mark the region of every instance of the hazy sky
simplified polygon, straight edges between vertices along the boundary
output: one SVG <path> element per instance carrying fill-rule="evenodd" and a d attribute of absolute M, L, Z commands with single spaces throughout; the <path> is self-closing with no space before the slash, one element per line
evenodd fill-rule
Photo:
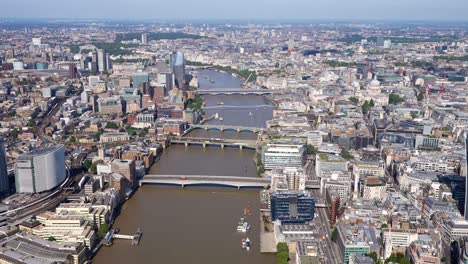
<path fill-rule="evenodd" d="M 0 0 L 0 17 L 5 18 L 101 18 L 124 19 L 257 19 L 357 19 L 364 20 L 368 19 L 385 20 L 468 20 L 468 0 Z"/>

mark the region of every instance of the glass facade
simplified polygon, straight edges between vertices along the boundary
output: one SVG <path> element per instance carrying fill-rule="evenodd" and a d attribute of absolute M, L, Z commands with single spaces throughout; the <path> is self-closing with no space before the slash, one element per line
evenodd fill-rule
<path fill-rule="evenodd" d="M 280 220 L 284 224 L 303 224 L 312 221 L 315 213 L 315 199 L 307 192 L 273 192 L 270 197 L 271 207 L 272 221 Z"/>

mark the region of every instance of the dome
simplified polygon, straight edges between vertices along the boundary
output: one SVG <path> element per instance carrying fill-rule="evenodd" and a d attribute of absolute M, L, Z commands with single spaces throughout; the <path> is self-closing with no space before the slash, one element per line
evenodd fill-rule
<path fill-rule="evenodd" d="M 377 79 L 373 79 L 370 83 L 370 87 L 380 87 L 380 83 Z"/>

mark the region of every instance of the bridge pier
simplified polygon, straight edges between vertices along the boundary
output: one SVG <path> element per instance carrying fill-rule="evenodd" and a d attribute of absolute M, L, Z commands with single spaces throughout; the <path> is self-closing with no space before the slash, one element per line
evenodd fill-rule
<path fill-rule="evenodd" d="M 237 186 L 237 189 L 240 190 L 240 186 Z"/>
<path fill-rule="evenodd" d="M 206 148 L 206 143 L 203 143 L 203 148 Z"/>
<path fill-rule="evenodd" d="M 220 145 L 223 150 L 224 148 L 224 144 L 222 144 Z"/>
<path fill-rule="evenodd" d="M 181 187 L 184 188 L 186 186 L 183 184 L 181 184 Z"/>
<path fill-rule="evenodd" d="M 240 132 L 240 128 L 237 128 L 237 132 L 239 133 Z"/>
<path fill-rule="evenodd" d="M 241 145 L 239 145 L 240 150 L 244 149 L 243 148 L 243 146 Z"/>
<path fill-rule="evenodd" d="M 184 143 L 185 147 L 188 147 L 188 142 L 186 142 Z"/>

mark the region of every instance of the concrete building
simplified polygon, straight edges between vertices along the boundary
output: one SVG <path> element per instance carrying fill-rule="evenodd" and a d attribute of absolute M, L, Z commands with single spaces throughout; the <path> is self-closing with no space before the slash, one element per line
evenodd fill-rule
<path fill-rule="evenodd" d="M 117 132 L 113 133 L 103 133 L 100 137 L 100 141 L 101 143 L 120 142 L 124 142 L 129 141 L 130 138 L 127 132 Z"/>
<path fill-rule="evenodd" d="M 271 175 L 272 179 L 272 185 L 272 189 L 275 184 L 275 189 L 278 185 L 274 183 L 273 182 L 276 182 L 275 178 L 276 179 L 284 178 L 287 185 L 287 190 L 292 191 L 301 191 L 305 190 L 305 185 L 306 177 L 304 169 L 295 167 L 286 167 L 282 168 L 274 168 Z"/>
<path fill-rule="evenodd" d="M 341 251 L 345 264 L 349 263 L 350 256 L 353 254 L 358 254 L 365 255 L 369 253 L 375 249 L 373 248 L 380 248 L 376 236 L 374 228 L 363 226 L 354 226 L 346 224 L 340 224 L 337 226 L 338 236 L 337 242 L 340 251 Z"/>
<path fill-rule="evenodd" d="M 17 160 L 15 166 L 15 173 L 16 189 L 18 193 L 36 193 L 50 190 L 58 186 L 66 179 L 65 158 L 64 145 L 57 145 L 55 146 L 37 149 L 25 154 L 22 154 Z"/>
<path fill-rule="evenodd" d="M 365 199 L 372 200 L 376 199 L 381 200 L 385 199 L 386 191 L 386 184 L 385 179 L 377 176 L 366 176 L 365 178 L 360 180 L 360 189 L 359 187 L 360 197 L 361 197 Z"/>
<path fill-rule="evenodd" d="M 66 242 L 55 242 L 26 233 L 19 233 L 4 239 L 0 243 L 0 263 L 37 263 L 44 264 L 61 263 L 80 264 L 84 263 L 87 259 L 86 249 L 82 243 Z"/>
<path fill-rule="evenodd" d="M 97 101 L 98 108 L 99 114 L 121 114 L 122 112 L 122 103 L 120 97 L 115 96 L 117 97 L 103 98 L 98 98 Z"/>
<path fill-rule="evenodd" d="M 130 181 L 134 189 L 137 186 L 136 169 L 134 160 L 128 160 L 114 159 L 111 163 L 111 168 L 113 173 L 118 173 L 122 175 Z"/>
<path fill-rule="evenodd" d="M 316 156 L 316 164 L 315 168 L 317 177 L 321 178 L 323 173 L 333 171 L 348 171 L 348 168 L 349 162 L 340 156 L 338 155 L 333 155 L 321 153 L 317 155 Z"/>
<path fill-rule="evenodd" d="M 263 149 L 262 157 L 262 161 L 266 170 L 270 170 L 274 168 L 281 167 L 303 167 L 305 163 L 306 159 L 306 151 L 304 145 L 282 143 L 284 144 L 267 144 Z"/>
<path fill-rule="evenodd" d="M 418 235 L 417 230 L 409 229 L 408 230 L 402 229 L 397 229 L 389 228 L 383 230 L 384 255 L 384 258 L 387 259 L 392 254 L 394 249 L 399 249 L 399 252 L 403 251 L 404 252 L 407 247 L 414 241 L 418 239 Z"/>

